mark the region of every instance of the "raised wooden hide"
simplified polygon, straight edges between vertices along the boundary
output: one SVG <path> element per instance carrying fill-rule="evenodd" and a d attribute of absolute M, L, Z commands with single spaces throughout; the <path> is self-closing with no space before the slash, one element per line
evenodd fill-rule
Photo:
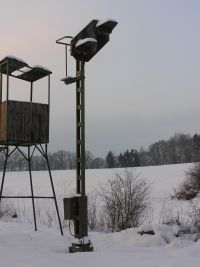
<path fill-rule="evenodd" d="M 0 144 L 24 145 L 28 145 L 44 143 L 49 143 L 49 105 L 30 102 L 25 102 L 9 100 L 0 103 Z"/>

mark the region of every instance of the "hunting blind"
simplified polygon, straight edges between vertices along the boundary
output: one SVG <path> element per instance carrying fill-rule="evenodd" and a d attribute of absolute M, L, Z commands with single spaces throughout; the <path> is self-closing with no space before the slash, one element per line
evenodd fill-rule
<path fill-rule="evenodd" d="M 3 198 L 28 198 L 32 199 L 33 212 L 35 228 L 37 230 L 35 206 L 34 201 L 37 198 L 47 198 L 54 199 L 59 223 L 61 234 L 63 234 L 60 217 L 55 192 L 47 152 L 47 145 L 49 142 L 49 123 L 50 101 L 50 76 L 52 72 L 46 68 L 38 65 L 31 67 L 23 60 L 12 56 L 7 56 L 0 61 L 0 151 L 5 151 L 5 157 L 2 181 L 1 180 L 0 197 L 0 203 Z M 2 196 L 7 163 L 8 159 L 17 149 L 27 161 L 28 165 L 30 179 L 31 195 L 29 196 Z M 46 159 L 47 167 L 49 174 L 53 195 L 48 197 L 46 196 L 35 196 L 33 190 L 31 162 L 35 150 L 38 150 L 41 155 Z M 10 77 L 19 79 L 29 84 L 30 96 L 28 101 L 18 101 L 9 99 L 10 83 Z M 48 91 L 47 104 L 37 103 L 33 102 L 33 91 L 35 82 L 46 77 L 47 79 L 47 87 Z M 19 148 L 23 146 L 25 151 L 27 148 L 27 154 Z M 3 102 L 3 89 L 5 89 L 5 99 Z"/>
<path fill-rule="evenodd" d="M 51 72 L 45 68 L 38 66 L 33 67 L 29 67 L 28 64 L 20 59 L 12 57 L 6 57 L 0 61 L 1 84 L 0 87 L 0 145 L 24 145 L 22 146 L 31 145 L 45 143 L 49 142 L 49 96 L 48 97 L 48 104 L 33 103 L 33 88 L 34 82 L 38 80 L 47 76 L 49 81 Z M 30 101 L 26 102 L 10 100 L 9 97 L 9 76 L 17 78 L 25 81 L 30 83 Z M 6 74 L 6 100 L 2 102 L 3 78 L 2 74 Z M 50 92 L 50 84 L 48 81 L 48 95 Z"/>

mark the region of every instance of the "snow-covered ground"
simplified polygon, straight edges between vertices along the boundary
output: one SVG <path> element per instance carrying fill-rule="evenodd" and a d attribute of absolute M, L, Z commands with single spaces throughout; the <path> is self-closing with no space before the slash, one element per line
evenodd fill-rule
<path fill-rule="evenodd" d="M 151 184 L 151 197 L 152 209 L 149 210 L 148 218 L 148 222 L 160 223 L 168 217 L 173 216 L 177 214 L 182 215 L 183 204 L 184 206 L 184 213 L 188 207 L 184 203 L 170 200 L 170 197 L 173 193 L 174 188 L 185 179 L 185 172 L 192 164 L 181 164 L 177 165 L 143 167 L 139 167 L 136 171 Z M 76 178 L 76 172 L 69 170 L 65 171 L 52 171 L 53 178 L 56 192 L 61 213 L 63 212 L 63 197 L 68 197 L 71 195 L 75 194 Z M 30 181 L 28 172 L 8 172 L 6 175 L 4 189 L 5 195 L 30 195 Z M 95 190 L 99 188 L 99 184 L 105 183 L 109 178 L 113 178 L 116 172 L 124 171 L 122 169 L 100 169 L 96 170 L 86 170 L 86 191 L 89 196 L 95 194 Z M 52 196 L 52 191 L 50 185 L 49 177 L 47 171 L 40 171 L 36 172 L 33 172 L 33 180 L 34 194 L 39 195 Z M 15 200 L 14 204 L 22 218 L 24 216 L 22 211 L 26 211 L 25 217 L 32 221 L 32 217 L 31 200 Z M 36 203 L 36 208 L 41 215 L 43 215 L 51 211 L 55 211 L 53 202 L 48 200 L 38 200 Z"/>
<path fill-rule="evenodd" d="M 139 234 L 144 226 L 139 229 L 130 229 L 116 233 L 106 233 L 90 232 L 90 238 L 94 246 L 94 252 L 69 254 L 68 248 L 72 240 L 69 233 L 66 229 L 63 237 L 61 236 L 57 227 L 49 228 L 44 225 L 40 225 L 37 232 L 33 231 L 33 223 L 22 223 L 14 220 L 11 222 L 0 221 L 0 267 L 34 267 L 55 266 L 59 267 L 66 266 L 94 266 L 98 267 L 107 266 L 116 266 L 166 267 L 179 266 L 184 267 L 188 266 L 195 267 L 200 266 L 200 241 L 194 242 L 184 238 L 175 236 L 177 229 L 169 226 L 162 226 L 154 224 L 147 227 L 154 229 L 155 235 Z M 163 207 L 168 208 L 165 203 L 170 201 L 170 196 L 173 192 L 173 188 L 185 179 L 185 172 L 190 165 L 187 163 L 182 165 L 175 165 L 138 168 L 138 172 L 152 184 L 152 201 L 153 213 L 151 221 L 158 224 L 161 219 Z M 75 193 L 75 171 L 54 171 L 52 172 L 59 203 L 62 210 L 62 197 Z M 18 172 L 14 173 L 8 173 L 5 180 L 5 193 L 17 195 L 22 194 L 30 194 L 30 190 L 28 173 L 24 172 Z M 108 178 L 112 177 L 117 170 L 88 170 L 86 173 L 86 183 L 87 193 L 89 194 L 98 188 L 99 183 L 105 182 Z M 33 172 L 34 190 L 36 195 L 47 195 L 51 194 L 50 185 L 48 181 L 48 176 L 46 172 Z M 179 208 L 177 202 L 172 201 L 171 209 L 176 212 Z M 41 213 L 46 206 L 42 206 Z M 181 210 L 186 207 L 182 205 Z M 45 201 L 49 203 L 50 199 Z"/>
<path fill-rule="evenodd" d="M 100 267 L 104 266 L 127 267 L 139 266 L 144 267 L 175 267 L 179 266 L 184 267 L 199 267 L 200 257 L 199 251 L 200 249 L 200 242 L 195 243 L 191 241 L 176 239 L 168 245 L 158 236 L 142 236 L 138 234 L 136 229 L 130 229 L 117 233 L 110 234 L 102 233 L 90 233 L 90 237 L 94 245 L 94 252 L 69 254 L 68 249 L 71 239 L 67 232 L 62 238 L 54 228 L 41 228 L 38 232 L 34 232 L 31 225 L 27 225 L 18 223 L 10 223 L 0 222 L 0 267 L 64 267 L 69 266 L 76 267 L 81 266 L 85 267 L 92 266 Z"/>

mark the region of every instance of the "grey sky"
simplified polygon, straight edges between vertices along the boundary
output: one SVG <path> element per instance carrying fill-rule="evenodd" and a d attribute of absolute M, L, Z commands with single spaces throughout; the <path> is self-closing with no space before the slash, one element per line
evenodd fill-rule
<path fill-rule="evenodd" d="M 64 47 L 55 44 L 56 39 L 65 35 L 75 35 L 88 23 L 93 19 L 104 18 L 112 18 L 117 20 L 119 24 L 114 30 L 109 42 L 86 66 L 86 149 L 91 150 L 93 154 L 103 156 L 109 149 L 118 153 L 128 148 L 147 146 L 153 142 L 163 138 L 168 138 L 177 132 L 190 133 L 200 132 L 200 125 L 199 121 L 200 107 L 199 103 L 200 95 L 200 37 L 199 33 L 200 17 L 200 1 L 196 0 L 123 0 L 103 0 L 99 1 L 89 0 L 55 0 L 30 0 L 6 1 L 0 0 L 1 6 L 1 41 L 0 58 L 10 54 L 23 58 L 31 65 L 39 64 L 47 67 L 53 71 L 52 77 L 51 106 L 50 150 L 54 151 L 59 149 L 70 150 L 75 150 L 75 86 L 65 86 L 60 80 L 65 74 Z M 12 96 L 25 97 L 25 92 L 18 85 Z M 44 91 L 37 91 L 38 98 L 34 101 L 44 100 Z M 70 59 L 70 71 L 72 76 L 74 70 L 73 59 Z"/>

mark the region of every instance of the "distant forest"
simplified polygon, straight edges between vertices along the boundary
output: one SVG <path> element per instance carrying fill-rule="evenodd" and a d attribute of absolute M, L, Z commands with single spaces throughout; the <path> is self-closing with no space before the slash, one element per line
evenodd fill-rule
<path fill-rule="evenodd" d="M 196 134 L 193 136 L 180 133 L 175 135 L 168 140 L 160 140 L 150 145 L 146 151 L 142 146 L 139 150 L 134 148 L 128 149 L 118 155 L 112 151 L 108 151 L 107 155 L 103 158 L 94 156 L 90 151 L 86 151 L 86 169 L 111 168 L 129 167 L 148 166 L 159 165 L 174 164 L 195 162 L 200 161 L 200 135 Z M 76 154 L 73 152 L 60 150 L 54 153 L 48 153 L 51 169 L 56 170 L 76 169 Z M 10 171 L 24 171 L 28 170 L 28 163 L 20 153 L 17 151 L 8 159 L 7 170 Z M 46 161 L 42 155 L 33 155 L 31 163 L 32 165 L 32 170 L 38 171 L 39 170 L 47 170 Z M 0 170 L 3 170 L 4 161 L 5 157 L 4 152 L 0 152 Z"/>

